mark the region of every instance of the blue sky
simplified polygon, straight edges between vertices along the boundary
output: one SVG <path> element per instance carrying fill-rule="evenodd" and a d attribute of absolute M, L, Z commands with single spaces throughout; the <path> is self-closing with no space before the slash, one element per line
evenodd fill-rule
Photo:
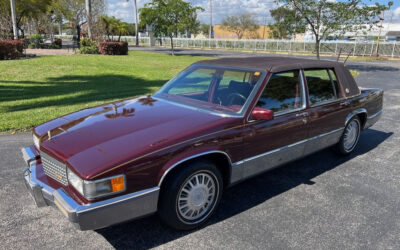
<path fill-rule="evenodd" d="M 213 23 L 219 23 L 224 17 L 246 12 L 255 14 L 260 22 L 258 23 L 270 22 L 272 21 L 269 13 L 269 9 L 276 7 L 274 0 L 213 0 Z M 107 13 L 128 22 L 133 22 L 133 4 L 132 0 L 127 1 L 125 0 L 106 0 L 107 8 Z M 209 0 L 186 0 L 192 4 L 202 6 L 206 10 L 199 14 L 200 21 L 208 24 L 210 15 L 209 8 Z M 400 0 L 393 0 L 394 4 L 390 12 L 385 13 L 385 22 L 388 22 L 392 18 L 392 22 L 400 22 Z M 387 4 L 389 0 L 364 0 L 365 3 L 370 4 L 375 4 L 375 2 L 382 4 Z M 139 9 L 146 3 L 151 1 L 150 0 L 137 0 Z"/>

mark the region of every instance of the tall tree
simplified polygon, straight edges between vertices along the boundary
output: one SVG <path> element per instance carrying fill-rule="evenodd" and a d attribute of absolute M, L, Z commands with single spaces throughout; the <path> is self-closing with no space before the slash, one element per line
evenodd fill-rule
<path fill-rule="evenodd" d="M 229 16 L 223 19 L 222 22 L 222 29 L 235 33 L 237 35 L 238 39 L 242 39 L 242 38 L 246 32 L 256 32 L 259 27 L 259 26 L 252 14 L 246 13 L 247 14 L 243 14 L 236 16 Z"/>
<path fill-rule="evenodd" d="M 292 36 L 298 33 L 304 33 L 306 26 L 305 20 L 298 16 L 295 10 L 290 9 L 285 6 L 281 6 L 277 8 L 270 10 L 271 17 L 275 20 L 274 24 L 270 25 L 270 37 L 277 38 L 281 39 L 289 37 L 287 36 Z"/>
<path fill-rule="evenodd" d="M 305 20 L 309 29 L 315 35 L 315 47 L 317 58 L 320 59 L 320 44 L 321 40 L 333 34 L 338 35 L 343 34 L 348 31 L 359 31 L 367 28 L 371 28 L 379 22 L 379 16 L 382 11 L 388 8 L 387 6 L 376 3 L 375 5 L 369 5 L 362 0 L 347 0 L 340 2 L 329 0 L 276 0 L 277 3 L 280 3 L 290 10 L 294 10 L 299 17 Z"/>
<path fill-rule="evenodd" d="M 202 7 L 195 7 L 188 3 L 181 0 L 153 0 L 152 2 L 145 4 L 144 8 L 140 9 L 140 19 L 143 24 L 152 25 L 155 36 L 169 36 L 171 43 L 171 54 L 174 55 L 173 37 L 178 35 L 178 33 L 191 32 L 195 33 L 200 24 L 197 19 L 197 11 L 203 11 Z"/>

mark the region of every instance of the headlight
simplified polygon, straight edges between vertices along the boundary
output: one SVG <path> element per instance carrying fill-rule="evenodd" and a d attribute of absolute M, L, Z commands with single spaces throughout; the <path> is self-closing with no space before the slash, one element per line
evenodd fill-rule
<path fill-rule="evenodd" d="M 33 142 L 35 147 L 39 150 L 40 148 L 40 140 L 34 133 L 33 136 Z"/>
<path fill-rule="evenodd" d="M 89 181 L 83 180 L 79 177 L 72 171 L 69 169 L 67 169 L 68 175 L 68 180 L 71 185 L 86 198 L 90 200 L 104 196 L 121 192 L 125 191 L 125 175 L 120 175 L 98 180 L 94 181 Z"/>

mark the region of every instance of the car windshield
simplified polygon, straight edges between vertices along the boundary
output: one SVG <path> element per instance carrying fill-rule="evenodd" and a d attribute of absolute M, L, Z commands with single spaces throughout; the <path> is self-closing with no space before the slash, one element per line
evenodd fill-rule
<path fill-rule="evenodd" d="M 213 110 L 214 111 L 237 114 L 242 112 L 244 106 L 248 101 L 250 95 L 255 87 L 259 82 L 263 72 L 248 70 L 218 67 L 192 66 L 179 74 L 160 89 L 155 95 L 157 97 L 167 98 L 172 101 L 189 105 Z"/>

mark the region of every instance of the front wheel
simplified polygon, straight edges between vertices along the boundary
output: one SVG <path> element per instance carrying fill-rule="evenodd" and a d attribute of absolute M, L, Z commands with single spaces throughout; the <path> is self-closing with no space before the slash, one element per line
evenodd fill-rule
<path fill-rule="evenodd" d="M 214 212 L 220 200 L 222 192 L 223 182 L 221 174 L 213 163 L 206 161 L 197 161 L 181 167 L 178 172 L 175 173 L 167 179 L 165 185 L 162 187 L 159 205 L 159 213 L 161 218 L 165 223 L 174 228 L 180 230 L 189 230 L 197 227 L 204 223 Z"/>
<path fill-rule="evenodd" d="M 335 150 L 338 153 L 342 155 L 347 155 L 353 152 L 358 143 L 360 135 L 361 129 L 361 124 L 359 119 L 356 115 L 348 122 L 345 128 L 342 136 L 338 144 L 336 145 Z"/>

